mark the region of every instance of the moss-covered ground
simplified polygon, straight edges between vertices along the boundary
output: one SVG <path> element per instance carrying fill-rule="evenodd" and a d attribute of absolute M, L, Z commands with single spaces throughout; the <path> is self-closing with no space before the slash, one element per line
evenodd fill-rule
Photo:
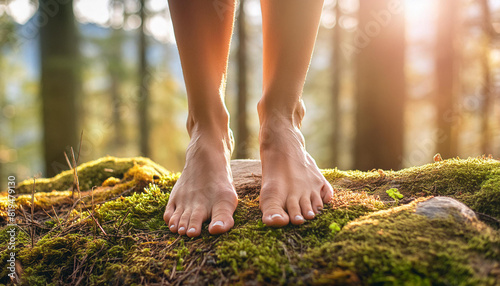
<path fill-rule="evenodd" d="M 211 236 L 205 228 L 200 237 L 187 238 L 170 233 L 162 218 L 169 194 L 179 174 L 172 174 L 146 158 L 120 159 L 108 157 L 79 166 L 78 171 L 80 193 L 74 186 L 74 172 L 67 171 L 51 179 L 43 179 L 25 181 L 17 186 L 16 269 L 20 285 L 127 285 L 206 284 L 379 285 L 500 285 L 500 233 L 498 224 L 500 217 L 500 162 L 488 158 L 453 159 L 397 171 L 375 170 L 371 172 L 328 170 L 322 171 L 336 189 L 333 200 L 315 219 L 298 226 L 288 226 L 277 229 L 267 227 L 261 223 L 257 192 L 243 191 L 235 215 L 235 226 L 230 232 L 217 236 Z M 480 220 L 468 224 L 452 219 L 430 219 L 414 213 L 417 203 L 437 195 L 450 196 L 466 204 L 477 213 Z M 11 252 L 8 248 L 9 235 L 7 192 L 2 192 L 0 198 L 0 266 L 5 264 Z M 0 268 L 0 284 L 10 284 L 7 266 Z"/>

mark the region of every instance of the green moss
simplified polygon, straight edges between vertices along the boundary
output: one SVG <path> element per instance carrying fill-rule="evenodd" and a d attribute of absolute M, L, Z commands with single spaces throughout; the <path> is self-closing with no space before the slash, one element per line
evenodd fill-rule
<path fill-rule="evenodd" d="M 89 257 L 106 249 L 108 245 L 106 241 L 101 239 L 97 240 L 78 234 L 69 234 L 63 237 L 49 237 L 40 239 L 33 248 L 26 247 L 21 250 L 20 255 L 20 260 L 24 266 L 23 284 L 30 285 L 40 285 L 66 283 L 76 282 L 72 280 L 76 275 L 74 261 L 81 262 L 83 266 L 92 264 L 93 261 L 89 260 Z"/>
<path fill-rule="evenodd" d="M 0 257 L 1 265 L 5 265 L 0 268 L 0 283 L 6 283 L 8 280 L 8 273 L 11 273 L 7 268 L 7 261 L 10 257 L 10 253 L 12 252 L 16 253 L 16 259 L 18 259 L 20 250 L 26 247 L 30 240 L 28 234 L 23 231 L 19 226 L 6 226 L 0 230 Z M 13 235 L 12 237 L 11 232 Z M 14 232 L 11 231 L 14 230 Z"/>
<path fill-rule="evenodd" d="M 348 284 L 381 285 L 494 285 L 497 278 L 494 273 L 485 273 L 484 269 L 493 269 L 500 257 L 500 235 L 480 223 L 470 224 L 462 224 L 450 218 L 446 220 L 439 219 L 433 220 L 414 214 L 415 202 L 404 206 L 374 213 L 346 225 L 334 239 L 304 256 L 311 267 L 315 265 L 316 272 L 314 282 L 320 284 L 343 283 Z"/>
<path fill-rule="evenodd" d="M 473 209 L 479 212 L 483 213 L 500 218 L 500 170 L 496 170 L 491 172 L 490 178 L 482 183 L 481 189 L 470 198 L 470 204 Z"/>
<path fill-rule="evenodd" d="M 348 222 L 368 213 L 385 208 L 384 204 L 373 204 L 364 196 L 358 196 L 359 201 L 351 201 L 351 205 L 347 208 L 331 209 L 326 209 L 313 220 L 305 222 L 302 226 L 295 226 L 291 225 L 277 229 L 265 226 L 260 220 L 260 213 L 258 217 L 247 216 L 246 223 L 235 227 L 228 234 L 222 235 L 223 239 L 217 246 L 216 253 L 222 266 L 226 268 L 236 280 L 240 282 L 251 280 L 259 282 L 285 284 L 290 283 L 297 275 L 297 270 L 304 267 L 301 256 L 309 249 L 314 249 L 333 239 L 336 234 L 329 229 L 332 224 L 336 224 L 340 228 L 347 224 Z"/>
<path fill-rule="evenodd" d="M 397 202 L 398 202 L 398 200 L 403 198 L 403 195 L 399 192 L 397 188 L 392 188 L 386 191 L 386 193 L 393 199 Z"/>
<path fill-rule="evenodd" d="M 396 188 L 405 198 L 428 196 L 450 196 L 466 204 L 474 210 L 499 218 L 500 207 L 497 200 L 499 187 L 498 180 L 500 169 L 500 161 L 491 159 L 479 158 L 470 158 L 466 159 L 450 159 L 420 166 L 411 167 L 398 171 L 384 171 L 380 170 L 368 172 L 355 171 L 323 170 L 325 177 L 335 186 L 355 190 L 362 190 L 380 197 L 385 200 L 391 200 L 385 191 L 391 188 Z"/>
<path fill-rule="evenodd" d="M 453 159 L 394 172 L 378 170 L 373 172 L 325 170 L 326 176 L 336 189 L 332 202 L 314 219 L 299 226 L 291 225 L 277 229 L 262 225 L 257 193 L 249 193 L 241 197 L 234 216 L 236 226 L 227 233 L 219 236 L 208 235 L 206 223 L 201 236 L 193 239 L 170 233 L 162 218 L 171 190 L 180 175 L 162 170 L 146 158 L 118 159 L 108 157 L 82 165 L 79 174 L 83 186 L 99 185 L 109 178 L 104 185 L 81 195 L 87 197 L 81 214 L 78 207 L 70 216 L 76 219 L 65 224 L 70 192 L 61 193 L 71 187 L 73 178 L 71 172 L 40 183 L 39 192 L 56 189 L 58 193 L 45 193 L 35 197 L 36 216 L 43 228 L 36 228 L 35 247 L 30 248 L 31 240 L 27 232 L 19 232 L 20 250 L 19 255 L 24 271 L 22 285 L 54 285 L 72 283 L 81 278 L 81 285 L 187 284 L 280 284 L 397 285 L 493 285 L 500 274 L 499 233 L 480 223 L 463 225 L 451 220 L 430 220 L 414 214 L 415 203 L 398 207 L 393 203 L 380 201 L 390 200 L 385 190 L 397 188 L 405 199 L 433 195 L 448 195 L 459 199 L 478 211 L 499 217 L 500 162 L 493 160 L 475 159 L 459 160 Z M 3 261 L 7 254 L 4 241 L 6 228 L 4 223 L 0 235 L 0 257 Z M 85 219 L 92 209 L 88 200 L 92 193 L 96 202 L 94 216 L 106 235 L 91 217 Z M 42 208 L 50 213 L 52 205 L 56 207 L 61 222 L 44 216 Z M 29 195 L 17 200 L 26 210 L 30 205 Z M 86 179 L 85 168 L 99 173 L 98 178 Z M 29 182 L 22 186 L 30 193 Z M 7 283 L 6 278 L 0 278 L 0 283 Z"/>
<path fill-rule="evenodd" d="M 116 200 L 105 203 L 96 208 L 96 217 L 103 222 L 115 222 L 112 224 L 105 224 L 104 229 L 111 232 L 120 226 L 127 230 L 132 230 L 136 232 L 146 230 L 168 229 L 163 219 L 163 213 L 169 197 L 169 190 L 166 192 L 162 191 L 156 184 L 151 184 L 141 193 L 135 193 L 130 196 L 120 198 Z"/>
<path fill-rule="evenodd" d="M 168 175 L 171 173 L 149 159 L 141 157 L 129 158 L 119 158 L 108 156 L 97 160 L 82 164 L 77 167 L 78 177 L 81 191 L 88 190 L 95 186 L 100 186 L 107 178 L 112 177 L 120 178 L 131 168 L 136 164 L 141 165 L 148 165 L 153 167 L 156 172 L 163 175 Z M 53 190 L 63 191 L 72 187 L 74 178 L 73 171 L 67 170 L 50 179 L 36 179 L 36 190 L 39 192 L 49 192 Z M 16 194 L 27 193 L 31 193 L 33 186 L 33 179 L 22 181 L 16 188 Z"/>

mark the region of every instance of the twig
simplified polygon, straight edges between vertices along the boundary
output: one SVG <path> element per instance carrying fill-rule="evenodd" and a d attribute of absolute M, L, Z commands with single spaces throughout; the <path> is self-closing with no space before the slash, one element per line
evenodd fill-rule
<path fill-rule="evenodd" d="M 106 237 L 107 235 L 107 234 L 97 220 L 93 215 L 91 212 L 90 215 L 94 221 L 103 233 Z"/>
<path fill-rule="evenodd" d="M 76 205 L 80 202 L 80 199 L 76 200 L 69 211 L 65 221 L 64 224 L 66 226 L 69 220 L 71 213 L 74 209 Z"/>
<path fill-rule="evenodd" d="M 118 233 L 124 221 L 127 217 L 131 211 L 131 209 L 129 209 L 124 216 L 121 221 L 116 230 L 116 233 Z"/>
<path fill-rule="evenodd" d="M 198 281 L 199 274 L 202 268 L 206 262 L 207 258 L 207 255 L 204 255 L 203 258 L 202 262 L 199 266 L 197 270 L 196 275 L 194 281 Z"/>
<path fill-rule="evenodd" d="M 55 209 L 54 210 L 54 206 L 52 204 L 52 209 L 54 213 L 57 220 L 57 222 L 61 230 L 62 230 L 62 226 L 59 218 Z"/>
<path fill-rule="evenodd" d="M 176 273 L 177 261 L 174 261 L 174 263 L 172 271 L 170 278 L 170 280 L 174 280 L 172 279 L 174 278 Z"/>

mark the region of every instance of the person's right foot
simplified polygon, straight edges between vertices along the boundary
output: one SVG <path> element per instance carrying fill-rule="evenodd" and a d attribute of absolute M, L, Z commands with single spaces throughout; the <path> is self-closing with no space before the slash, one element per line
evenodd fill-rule
<path fill-rule="evenodd" d="M 200 235 L 203 222 L 212 219 L 208 229 L 211 234 L 218 234 L 226 232 L 234 225 L 233 215 L 238 201 L 236 192 L 232 184 L 232 178 L 230 166 L 230 160 L 232 149 L 232 137 L 229 130 L 215 131 L 199 128 L 193 128 L 191 135 L 191 140 L 186 152 L 186 162 L 183 172 L 173 188 L 164 215 L 164 219 L 172 232 L 193 237 Z"/>

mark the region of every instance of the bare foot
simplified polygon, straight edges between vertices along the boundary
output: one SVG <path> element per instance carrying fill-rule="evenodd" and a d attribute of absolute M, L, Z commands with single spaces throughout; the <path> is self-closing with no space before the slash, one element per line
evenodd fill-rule
<path fill-rule="evenodd" d="M 234 225 L 233 214 L 237 204 L 237 195 L 232 183 L 232 178 L 230 166 L 230 158 L 232 150 L 232 136 L 228 131 L 216 132 L 205 129 L 200 132 L 201 128 L 193 128 L 191 135 L 191 140 L 186 152 L 186 164 L 179 179 L 173 188 L 164 215 L 164 219 L 172 232 L 193 237 L 200 235 L 203 222 L 212 219 L 208 229 L 211 234 L 218 234 L 226 232 Z"/>
<path fill-rule="evenodd" d="M 260 195 L 260 207 L 263 214 L 262 220 L 266 225 L 279 227 L 286 225 L 290 222 L 294 224 L 301 224 L 307 219 L 313 219 L 323 207 L 323 203 L 329 202 L 333 194 L 333 188 L 321 173 L 314 160 L 305 149 L 304 139 L 299 129 L 302 118 L 305 110 L 301 102 L 294 116 L 284 116 L 277 112 L 265 112 L 262 107 L 258 107 L 261 121 L 260 134 L 260 152 L 262 164 L 262 187 Z"/>

